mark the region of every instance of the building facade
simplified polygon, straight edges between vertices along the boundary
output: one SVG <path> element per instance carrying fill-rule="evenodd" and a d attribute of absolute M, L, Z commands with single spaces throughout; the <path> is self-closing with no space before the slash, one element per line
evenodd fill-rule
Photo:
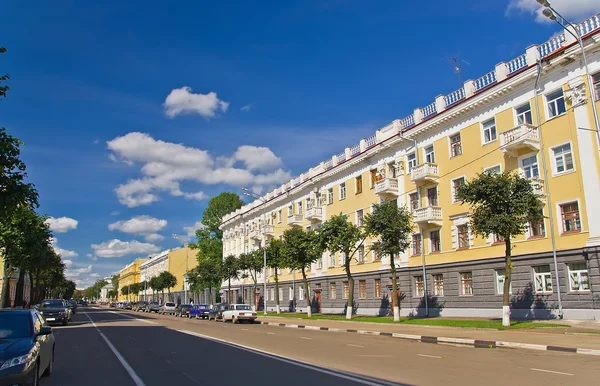
<path fill-rule="evenodd" d="M 375 203 L 392 199 L 412 212 L 414 227 L 409 250 L 393 258 L 398 270 L 402 315 L 428 315 L 500 317 L 504 276 L 504 241 L 496 237 L 482 238 L 474 236 L 469 225 L 469 207 L 457 201 L 455 195 L 457 187 L 484 171 L 515 171 L 537 183 L 537 192 L 545 204 L 543 221 L 530 225 L 526 234 L 512 239 L 514 268 L 511 289 L 512 313 L 514 317 L 600 319 L 600 179 L 599 134 L 592 103 L 600 110 L 600 16 L 596 15 L 576 26 L 583 36 L 589 71 L 590 88 L 577 41 L 569 34 L 561 34 L 538 46 L 532 46 L 515 59 L 496 65 L 494 70 L 448 94 L 439 96 L 430 104 L 376 131 L 374 135 L 343 151 L 223 219 L 224 255 L 237 255 L 261 247 L 265 232 L 268 239 L 277 238 L 289 227 L 316 228 L 334 214 L 346 214 L 352 222 L 360 225 Z M 306 311 L 305 298 L 310 297 L 313 311 L 335 313 L 344 312 L 348 291 L 342 255 L 327 253 L 309 269 L 310 293 L 306 294 L 300 284 L 301 274 L 285 269 L 280 274 L 280 303 L 284 308 Z M 375 256 L 368 246 L 374 241 L 368 239 L 352 265 L 357 314 L 385 315 L 390 313 L 390 256 Z M 252 304 L 253 291 L 248 280 L 238 280 L 232 283 L 234 299 Z M 262 294 L 268 309 L 275 309 L 273 272 L 267 271 L 267 294 Z"/>
<path fill-rule="evenodd" d="M 146 259 L 138 258 L 131 263 L 124 267 L 119 273 L 119 288 L 118 301 L 132 301 L 138 296 L 132 293 L 126 295 L 122 295 L 122 289 L 131 285 L 141 282 L 141 276 L 140 265 L 146 261 Z"/>
<path fill-rule="evenodd" d="M 168 270 L 169 262 L 169 249 L 162 252 L 148 257 L 148 260 L 141 264 L 140 267 L 141 276 L 140 278 L 141 282 L 149 282 L 152 278 L 157 276 L 161 273 Z M 157 301 L 160 301 L 160 294 L 153 294 L 153 292 L 149 285 L 140 294 L 142 299 Z"/>

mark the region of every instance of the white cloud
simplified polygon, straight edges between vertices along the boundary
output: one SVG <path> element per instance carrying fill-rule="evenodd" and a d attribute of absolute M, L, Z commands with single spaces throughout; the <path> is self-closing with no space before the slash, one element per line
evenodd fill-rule
<path fill-rule="evenodd" d="M 65 276 L 70 279 L 72 278 L 81 276 L 83 274 L 88 274 L 92 272 L 93 267 L 92 265 L 88 265 L 80 268 L 69 268 L 65 270 Z"/>
<path fill-rule="evenodd" d="M 214 91 L 206 94 L 198 94 L 192 93 L 192 88 L 185 86 L 180 88 L 172 90 L 165 100 L 164 105 L 166 115 L 171 118 L 181 114 L 198 114 L 208 119 L 214 117 L 218 111 L 226 112 L 229 106 L 229 103 L 219 99 Z"/>
<path fill-rule="evenodd" d="M 158 242 L 164 240 L 165 237 L 161 235 L 156 233 L 152 233 L 152 234 L 145 235 L 145 240 L 149 242 Z"/>
<path fill-rule="evenodd" d="M 205 228 L 204 227 L 204 225 L 199 221 L 190 226 L 184 226 L 183 229 L 186 233 L 186 236 L 189 242 L 195 239 L 196 235 L 196 230 Z"/>
<path fill-rule="evenodd" d="M 240 111 L 244 112 L 248 112 L 251 111 L 252 107 L 253 106 L 249 104 L 247 105 L 246 105 L 240 108 Z"/>
<path fill-rule="evenodd" d="M 49 227 L 52 232 L 59 233 L 65 233 L 71 230 L 76 229 L 78 225 L 78 221 L 74 219 L 66 217 L 58 217 L 60 218 L 49 217 L 46 221 L 46 223 Z"/>
<path fill-rule="evenodd" d="M 240 146 L 231 157 L 221 156 L 215 158 L 205 150 L 154 139 L 146 133 L 133 132 L 106 142 L 116 158 L 140 165 L 141 178 L 131 179 L 117 187 L 115 191 L 120 203 L 129 207 L 147 205 L 159 200 L 159 192 L 166 192 L 172 196 L 193 200 L 201 200 L 207 197 L 204 192 L 182 192 L 179 183 L 186 181 L 209 185 L 226 184 L 240 188 L 246 186 L 250 187 L 261 186 L 273 187 L 291 179 L 290 173 L 280 168 L 283 162 L 267 147 Z M 237 162 L 243 164 L 244 168 L 234 166 Z"/>
<path fill-rule="evenodd" d="M 59 254 L 62 258 L 70 258 L 77 257 L 78 253 L 74 251 L 60 248 L 57 243 L 58 243 L 56 238 L 51 238 L 50 242 L 55 252 L 55 253 Z"/>
<path fill-rule="evenodd" d="M 64 264 L 66 268 L 68 268 L 72 266 L 73 265 L 73 261 L 71 260 L 67 260 L 69 259 L 65 260 L 63 259 L 62 261 Z"/>
<path fill-rule="evenodd" d="M 128 255 L 138 254 L 139 255 L 146 255 L 159 252 L 161 248 L 153 244 L 140 242 L 136 240 L 130 241 L 122 241 L 118 239 L 112 239 L 99 244 L 92 244 L 91 247 L 94 251 L 94 254 L 99 257 L 110 258 L 116 258 Z"/>
<path fill-rule="evenodd" d="M 598 0 L 552 0 L 550 2 L 552 6 L 566 18 L 573 22 L 581 20 L 596 13 L 598 10 Z M 545 17 L 542 13 L 544 7 L 539 4 L 536 0 L 510 0 L 506 13 L 509 15 L 513 12 L 528 13 L 536 16 L 536 21 L 542 23 L 547 22 L 551 23 L 552 21 Z"/>
<path fill-rule="evenodd" d="M 150 216 L 145 215 L 141 216 L 137 216 L 125 221 L 120 221 L 113 223 L 108 226 L 108 230 L 118 230 L 125 233 L 140 235 L 158 232 L 164 229 L 168 225 L 167 220 L 159 219 Z"/>

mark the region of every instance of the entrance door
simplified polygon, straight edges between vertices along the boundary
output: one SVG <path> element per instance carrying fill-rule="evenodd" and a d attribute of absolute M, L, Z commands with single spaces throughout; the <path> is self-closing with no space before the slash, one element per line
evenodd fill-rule
<path fill-rule="evenodd" d="M 319 291 L 315 293 L 316 307 L 316 313 L 321 313 L 321 291 Z"/>

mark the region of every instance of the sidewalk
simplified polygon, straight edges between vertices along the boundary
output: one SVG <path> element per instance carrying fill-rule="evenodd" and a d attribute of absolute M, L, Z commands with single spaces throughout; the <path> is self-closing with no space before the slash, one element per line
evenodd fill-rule
<path fill-rule="evenodd" d="M 443 343 L 462 344 L 480 347 L 504 347 L 573 352 L 596 355 L 600 355 L 600 334 L 586 334 L 579 331 L 600 330 L 600 323 L 592 321 L 584 322 L 563 320 L 559 323 L 568 324 L 572 327 L 553 327 L 530 329 L 506 330 L 477 329 L 450 327 L 425 326 L 344 321 L 302 319 L 290 317 L 263 316 L 259 314 L 258 320 L 262 323 L 271 325 L 278 324 L 283 327 L 306 328 L 356 333 L 393 336 L 399 338 L 418 340 L 431 343 Z"/>

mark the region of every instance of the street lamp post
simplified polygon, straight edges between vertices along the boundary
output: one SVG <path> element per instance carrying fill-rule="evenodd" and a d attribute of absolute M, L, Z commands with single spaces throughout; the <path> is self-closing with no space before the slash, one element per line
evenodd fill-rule
<path fill-rule="evenodd" d="M 587 84 L 589 89 L 593 115 L 595 126 L 595 130 L 599 147 L 600 147 L 600 125 L 596 105 L 594 99 L 593 90 L 594 90 L 588 67 L 583 40 L 579 28 L 573 24 L 552 7 L 548 0 L 535 0 L 545 8 L 542 13 L 546 17 L 554 21 L 577 40 L 581 50 Z M 574 32 L 567 28 L 567 26 L 571 27 Z M 557 19 L 557 15 L 562 21 L 562 22 Z"/>
<path fill-rule="evenodd" d="M 263 270 L 263 305 L 263 315 L 267 315 L 266 295 L 267 293 L 267 265 L 266 242 L 266 200 L 263 198 L 251 192 L 246 188 L 242 188 L 244 195 L 255 198 L 261 200 L 263 208 Z"/>

